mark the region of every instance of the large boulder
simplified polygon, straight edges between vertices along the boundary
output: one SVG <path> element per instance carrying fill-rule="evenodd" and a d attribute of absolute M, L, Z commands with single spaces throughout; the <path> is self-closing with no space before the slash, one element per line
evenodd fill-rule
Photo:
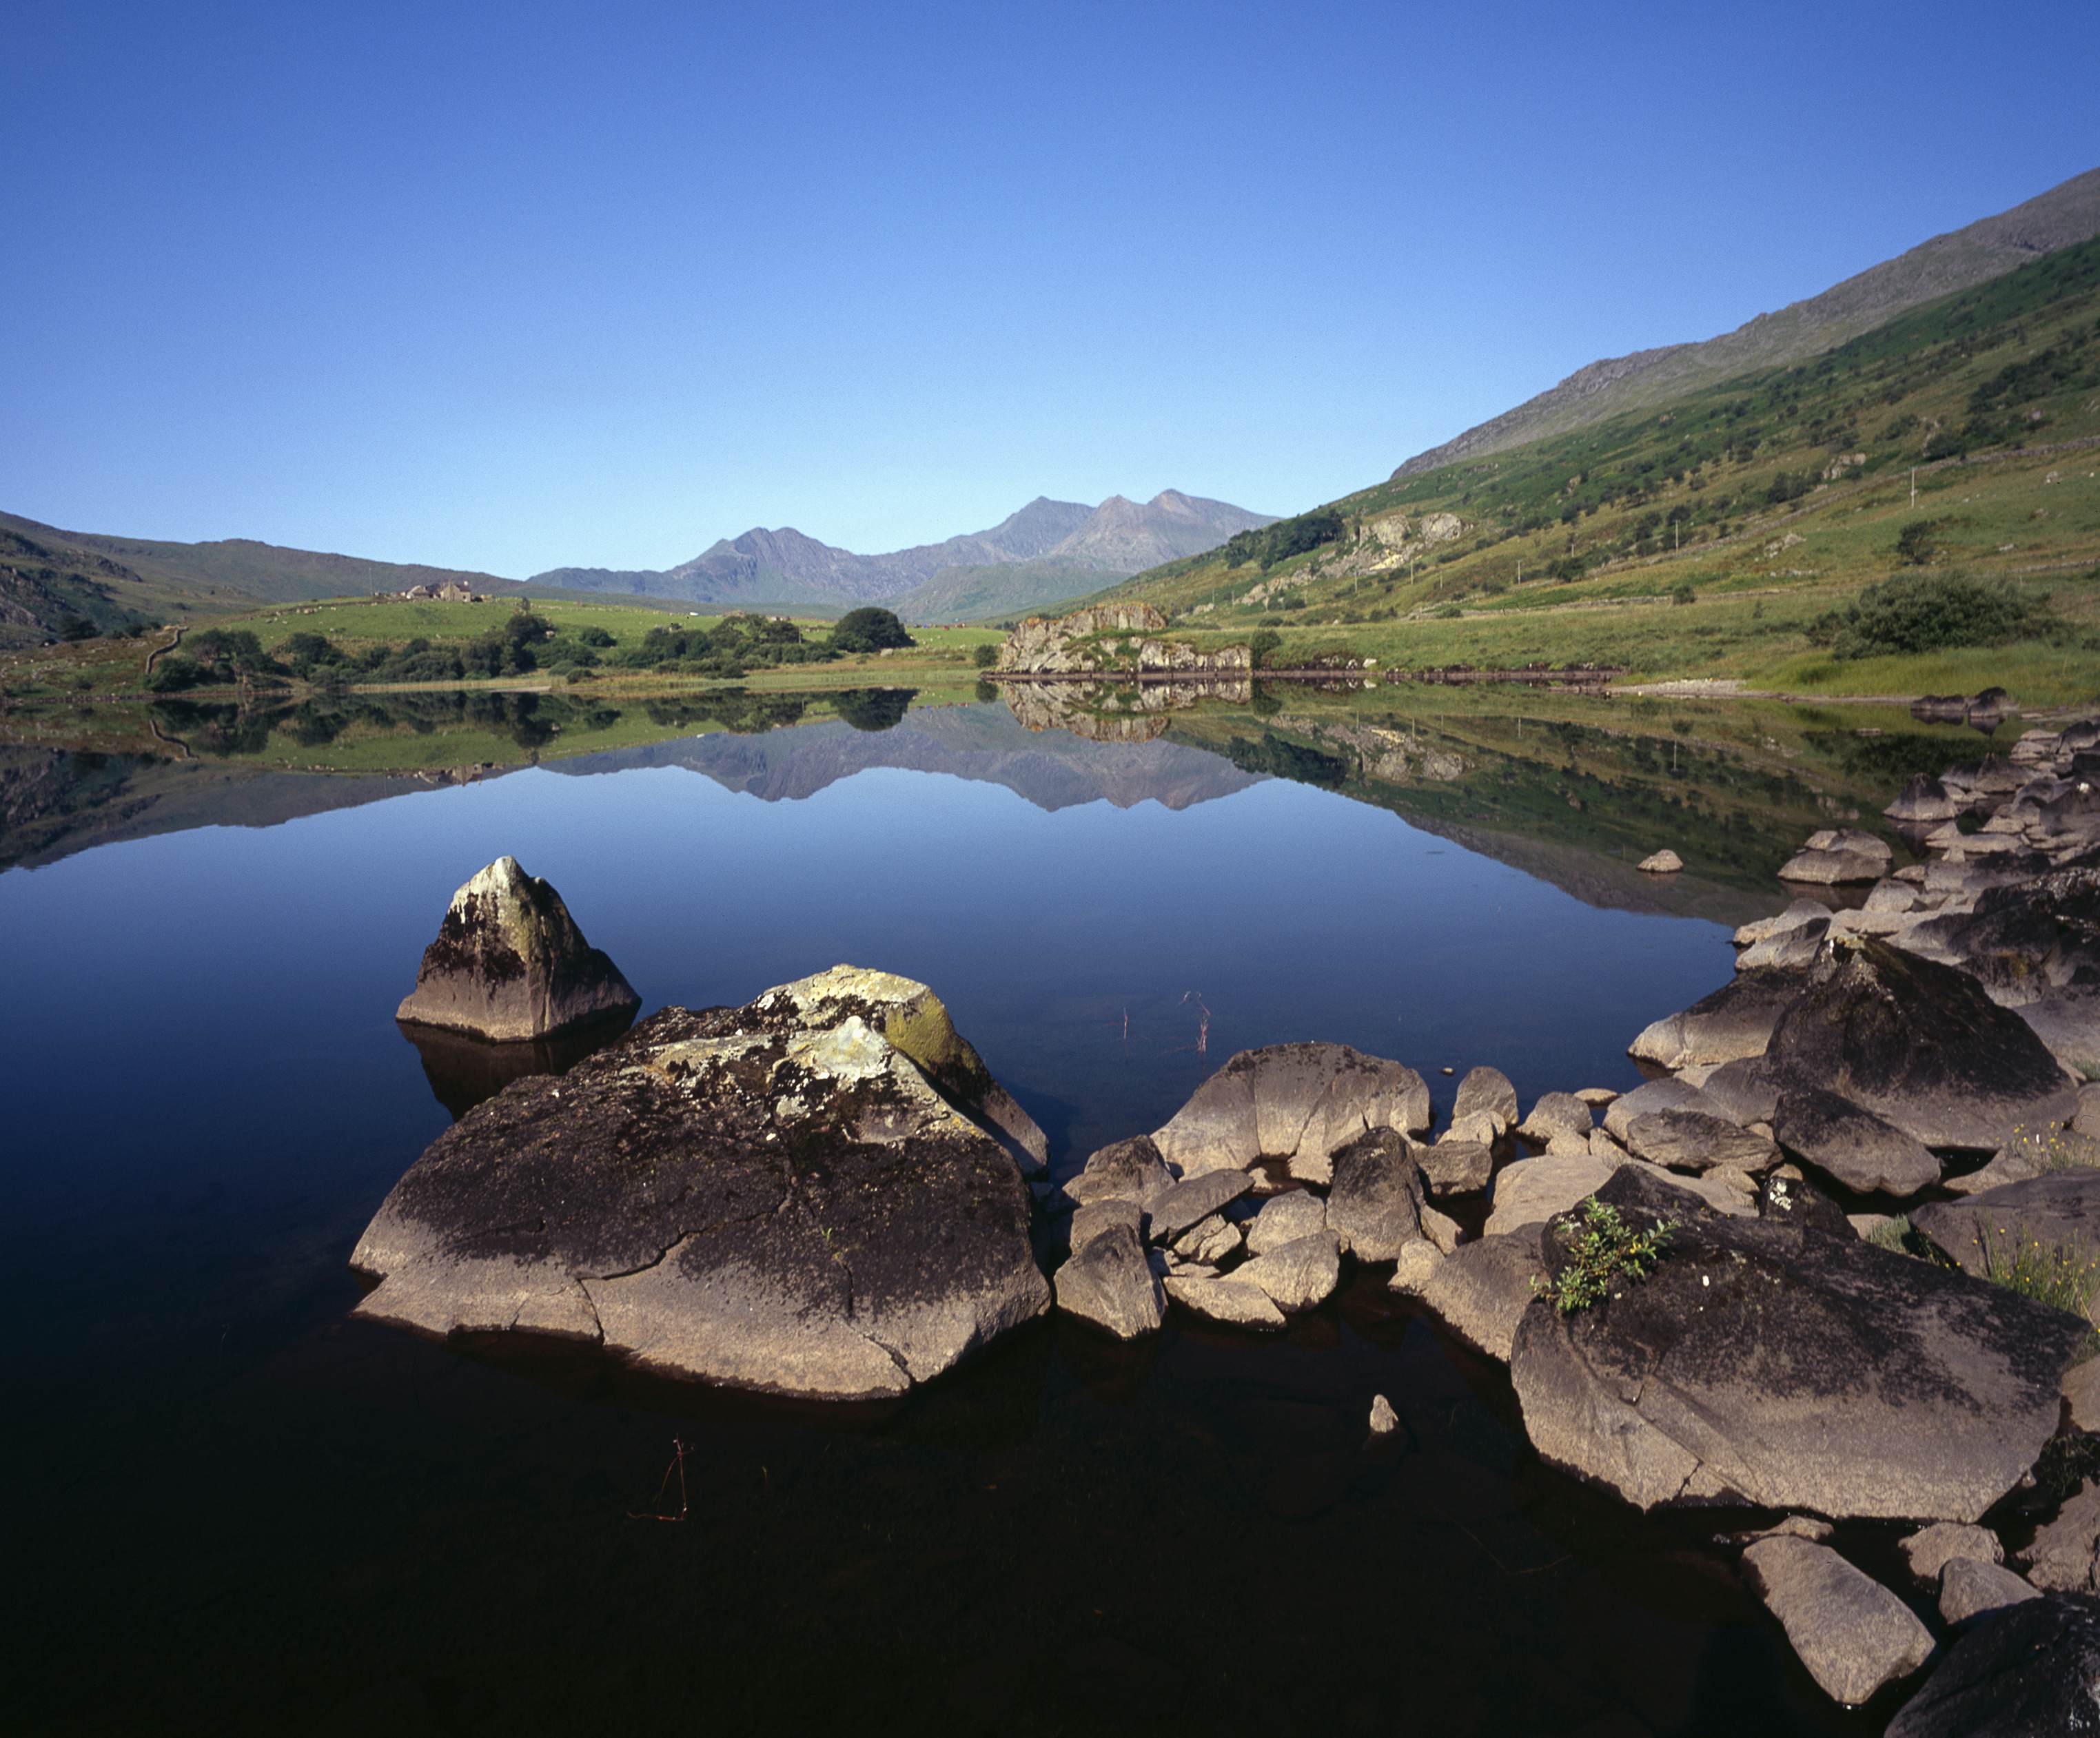
<path fill-rule="evenodd" d="M 1508 1362 L 1517 1326 L 1536 1295 L 1535 1282 L 1545 1276 L 1541 1247 L 1544 1223 L 1533 1221 L 1509 1233 L 1487 1236 L 1451 1250 L 1421 1290 L 1422 1302 L 1464 1342 L 1501 1362 Z"/>
<path fill-rule="evenodd" d="M 528 1078 L 478 1107 L 433 1143 L 387 1197 L 354 1251 L 352 1266 L 379 1281 L 357 1312 L 435 1334 L 521 1330 L 594 1341 L 646 1368 L 748 1389 L 820 1399 L 871 1399 L 899 1395 L 1047 1308 L 1050 1293 L 1030 1253 L 1028 1192 L 1012 1153 L 986 1131 L 995 1109 L 962 1092 L 944 1010 L 916 985 L 917 1016 L 889 1035 L 857 1010 L 812 1025 L 813 1009 L 881 1007 L 862 995 L 872 975 L 842 968 L 730 1009 L 666 1009 L 561 1078 Z M 897 1039 L 928 1052 L 924 1065 Z"/>
<path fill-rule="evenodd" d="M 1258 1255 L 1328 1228 L 1327 1204 L 1320 1196 L 1308 1189 L 1290 1189 L 1271 1197 L 1245 1225 L 1245 1246 L 1251 1255 Z"/>
<path fill-rule="evenodd" d="M 1722 1115 L 1722 1107 L 1689 1081 L 1673 1077 L 1649 1081 L 1632 1092 L 1621 1096 L 1606 1108 L 1603 1126 L 1608 1136 L 1622 1145 L 1628 1140 L 1632 1121 L 1639 1117 L 1664 1111 L 1688 1111 L 1711 1115 Z"/>
<path fill-rule="evenodd" d="M 1176 1182 L 1149 1137 L 1142 1136 L 1110 1144 L 1092 1154 L 1080 1174 L 1062 1184 L 1065 1197 L 1081 1205 L 1115 1198 L 1143 1203 L 1166 1193 Z"/>
<path fill-rule="evenodd" d="M 1627 1128 L 1628 1149 L 1635 1157 L 1671 1169 L 1701 1171 L 1727 1166 L 1754 1175 L 1770 1169 L 1780 1162 L 1780 1154 L 1773 1142 L 1723 1118 L 1695 1110 L 1662 1110 L 1631 1118 Z"/>
<path fill-rule="evenodd" d="M 1409 1133 L 1427 1131 L 1431 1114 L 1427 1086 L 1414 1069 L 1339 1044 L 1298 1042 L 1238 1053 L 1202 1084 L 1171 1120 L 1152 1136 L 1160 1154 L 1186 1178 L 1215 1171 L 1245 1169 L 1265 1161 L 1278 1162 L 1299 1180 L 1324 1184 L 1331 1177 L 1331 1154 L 1368 1131 L 1384 1127 Z"/>
<path fill-rule="evenodd" d="M 1234 1277 L 1216 1277 L 1168 1275 L 1164 1282 L 1167 1299 L 1202 1318 L 1219 1325 L 1259 1330 L 1277 1330 L 1286 1326 L 1286 1317 L 1261 1287 Z"/>
<path fill-rule="evenodd" d="M 1958 1626 L 1976 1617 L 2042 1596 L 2037 1589 L 2019 1575 L 1993 1561 L 1959 1557 L 1949 1559 L 1943 1568 L 1939 1581 L 1938 1608 L 1942 1621 L 1951 1626 Z"/>
<path fill-rule="evenodd" d="M 2045 1590 L 2100 1595 L 2100 1484 L 2089 1481 L 2061 1506 L 2056 1516 L 2040 1528 L 2018 1559 L 2031 1584 Z"/>
<path fill-rule="evenodd" d="M 1887 1738 L 2030 1738 L 2100 1731 L 2100 1599 L 2061 1595 L 2018 1603 L 1975 1622 L 1957 1640 L 1917 1695 L 1896 1714 L 1887 1728 Z"/>
<path fill-rule="evenodd" d="M 1404 1246 L 1423 1237 L 1419 1217 L 1423 1203 L 1423 1182 L 1404 1136 L 1388 1128 L 1364 1135 L 1335 1155 L 1333 1180 L 1326 1208 L 1326 1223 L 1339 1239 L 1341 1250 L 1366 1263 L 1395 1261 Z"/>
<path fill-rule="evenodd" d="M 1802 1663 L 1824 1692 L 1848 1706 L 1864 1703 L 1886 1685 L 1908 1675 L 1925 1664 L 1934 1649 L 1933 1636 L 1901 1600 L 1825 1545 L 1784 1535 L 1761 1539 L 1745 1550 L 1743 1560 L 1751 1585 L 1782 1625 Z"/>
<path fill-rule="evenodd" d="M 1571 1092 L 1551 1092 L 1541 1096 L 1517 1130 L 1527 1140 L 1542 1145 L 1549 1143 L 1555 1135 L 1569 1135 L 1586 1141 L 1596 1121 L 1590 1106 Z"/>
<path fill-rule="evenodd" d="M 641 999 L 606 954 L 589 946 L 550 883 L 528 875 L 507 854 L 487 866 L 455 893 L 436 936 L 424 952 L 414 988 L 397 1008 L 397 1020 L 498 1042 L 537 1039 L 594 1022 L 632 1018 Z"/>
<path fill-rule="evenodd" d="M 1339 1281 L 1339 1247 L 1335 1234 L 1330 1230 L 1312 1233 L 1243 1263 L 1227 1277 L 1233 1281 L 1260 1288 L 1286 1316 L 1317 1306 L 1333 1293 Z"/>
<path fill-rule="evenodd" d="M 1963 1274 L 1786 1219 L 1728 1218 L 1704 1209 L 1648 1167 L 1622 1167 L 1596 1193 L 1635 1225 L 1674 1222 L 1666 1252 L 1649 1277 L 1571 1315 L 1542 1299 L 1526 1310 L 1514 1339 L 1511 1371 L 1529 1436 L 1546 1459 L 1606 1485 L 1639 1507 L 1727 1501 L 1842 1516 L 1973 1521 L 2027 1474 L 2058 1424 L 2061 1382 L 2085 1330 L 2078 1319 Z M 1542 1247 L 1549 1271 L 1564 1268 L 1577 1228 L 1571 1215 L 1550 1224 Z"/>
<path fill-rule="evenodd" d="M 1134 1339 L 1159 1330 L 1165 1313 L 1159 1281 L 1152 1271 L 1136 1231 L 1127 1224 L 1118 1224 L 1098 1233 L 1074 1251 L 1057 1273 L 1055 1283 L 1057 1307 L 1121 1339 Z"/>
<path fill-rule="evenodd" d="M 1204 1172 L 1172 1186 L 1149 1203 L 1148 1210 L 1148 1235 L 1152 1242 L 1168 1242 L 1180 1236 L 1251 1191 L 1255 1180 L 1242 1172 Z"/>
<path fill-rule="evenodd" d="M 1801 972 L 1776 968 L 1740 970 L 1729 981 L 1686 1010 L 1655 1021 L 1637 1036 L 1629 1050 L 1633 1057 L 1674 1070 L 1696 1065 L 1718 1065 L 1763 1054 L 1781 1014 L 1802 991 L 1805 980 Z"/>
<path fill-rule="evenodd" d="M 1995 1004 L 1968 974 L 1875 941 L 1864 940 L 1835 951 L 1810 972 L 1808 988 L 1778 1021 L 1767 1053 L 1781 1088 L 1821 1087 L 1864 1108 L 1926 1145 L 1996 1150 L 2020 1127 L 2067 1120 L 2076 1109 L 2076 1087 L 2043 1043 L 2017 1015 Z"/>
<path fill-rule="evenodd" d="M 1585 1155 L 1547 1155 L 1511 1163 L 1494 1178 L 1490 1212 L 1485 1226 L 1485 1235 L 1490 1237 L 1512 1233 L 1524 1225 L 1543 1222 L 1567 1210 L 1601 1187 L 1620 1168 L 1612 1161 Z"/>
<path fill-rule="evenodd" d="M 2100 1277 L 2100 1170 L 2076 1165 L 1952 1201 L 1930 1202 L 1912 1213 L 1912 1224 L 1921 1237 L 1966 1272 L 1981 1276 L 2021 1266 L 2052 1268 L 2062 1275 L 2066 1286 L 2083 1290 L 2089 1308 Z"/>
<path fill-rule="evenodd" d="M 1882 1193 L 1904 1198 L 1937 1184 L 1942 1173 L 1939 1161 L 1921 1142 L 1849 1101 L 1819 1088 L 1799 1088 L 1782 1093 L 1772 1122 L 1777 1140 L 1790 1154 L 1857 1193 Z"/>
<path fill-rule="evenodd" d="M 1423 1180 L 1432 1193 L 1438 1197 L 1476 1193 L 1488 1186 L 1493 1170 L 1492 1147 L 1478 1141 L 1445 1139 L 1432 1145 L 1417 1145 L 1413 1152 Z"/>

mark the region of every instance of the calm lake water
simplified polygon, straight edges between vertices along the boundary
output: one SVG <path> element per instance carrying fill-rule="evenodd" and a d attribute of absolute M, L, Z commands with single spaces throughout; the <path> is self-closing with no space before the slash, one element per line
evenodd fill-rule
<path fill-rule="evenodd" d="M 650 1005 L 729 1004 L 843 959 L 927 981 L 1074 1169 L 1096 1145 L 1158 1126 L 1233 1050 L 1291 1039 L 1332 1039 L 1416 1065 L 1447 1109 L 1454 1069 L 1499 1065 L 1520 1091 L 1635 1083 L 1627 1039 L 1727 977 L 1730 924 L 1785 902 L 1769 875 L 1815 814 L 1890 794 L 1900 755 L 1840 721 L 1759 756 L 1765 734 L 1616 714 L 1503 739 L 1501 720 L 1423 721 L 1255 715 L 1136 742 L 1022 730 L 1000 705 L 915 709 L 887 732 L 832 718 L 759 734 L 678 734 L 430 788 L 243 767 L 17 757 L 20 812 L 0 893 L 6 1140 L 0 1247 L 21 1306 L 8 1342 L 11 1623 L 0 1719 L 12 1731 L 491 1732 L 673 1722 L 706 1732 L 843 1728 L 1044 1734 L 1134 1730 L 1630 1733 L 1877 1730 L 1824 1702 L 1695 1519 L 1644 1523 L 1536 1462 L 1499 1370 L 1454 1348 L 1370 1276 L 1277 1341 L 1171 1328 L 1129 1351 L 1048 1321 L 879 1420 L 799 1412 L 633 1378 L 596 1360 L 516 1348 L 475 1354 L 354 1322 L 347 1251 L 384 1193 L 450 1116 L 391 1014 L 454 887 L 504 852 L 550 880 Z M 649 1521 L 677 1439 L 686 1443 L 686 1520 Z M 1693 862 L 1680 885 L 1652 888 L 1626 865 L 1665 843 Z M 1383 1392 L 1405 1422 L 1395 1446 L 1367 1450 L 1364 1418 Z M 1912 748 L 1944 765 L 1961 745 L 1923 732 Z M 1691 785 L 1652 801 L 1645 770 Z"/>

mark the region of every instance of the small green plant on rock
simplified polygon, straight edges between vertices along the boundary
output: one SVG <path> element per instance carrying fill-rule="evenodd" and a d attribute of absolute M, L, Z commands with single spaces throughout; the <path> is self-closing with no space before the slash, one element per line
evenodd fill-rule
<path fill-rule="evenodd" d="M 1572 1314 L 1616 1294 L 1613 1288 L 1622 1282 L 1645 1280 L 1665 1252 L 1676 1228 L 1675 1221 L 1661 1220 L 1647 1230 L 1637 1230 L 1614 1206 L 1602 1202 L 1593 1193 L 1580 1204 L 1583 1223 L 1568 1248 L 1566 1265 L 1551 1279 L 1533 1277 L 1533 1290 L 1550 1298 L 1561 1314 Z"/>

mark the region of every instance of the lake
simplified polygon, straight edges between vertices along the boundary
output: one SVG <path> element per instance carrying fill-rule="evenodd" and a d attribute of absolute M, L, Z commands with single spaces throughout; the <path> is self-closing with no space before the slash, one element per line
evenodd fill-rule
<path fill-rule="evenodd" d="M 415 697 L 253 714 L 164 708 L 139 726 L 90 721 L 87 747 L 23 739 L 0 751 L 7 1153 L 0 1237 L 24 1311 L 11 1338 L 13 1646 L 0 1712 L 11 1731 L 492 1732 L 673 1722 L 717 1732 L 845 1727 L 1039 1734 L 1156 1729 L 1621 1733 L 1877 1730 L 1823 1699 L 1696 1516 L 1645 1521 L 1537 1462 L 1500 1369 L 1462 1351 L 1370 1274 L 1273 1341 L 1170 1325 L 1156 1343 L 1125 1349 L 1053 1318 L 1023 1330 L 888 1416 L 829 1416 L 657 1382 L 545 1347 L 446 1347 L 355 1321 L 347 1252 L 386 1191 L 479 1087 L 426 1066 L 391 1017 L 455 886 L 505 852 L 551 881 L 650 1006 L 730 1004 L 842 960 L 920 978 L 1049 1136 L 1059 1176 L 1105 1142 L 1158 1127 L 1233 1051 L 1287 1039 L 1333 1039 L 1414 1065 L 1446 1112 L 1457 1073 L 1494 1063 L 1520 1092 L 1636 1083 L 1629 1039 L 1727 978 L 1732 927 L 1787 902 L 1771 872 L 1811 827 L 1877 811 L 1910 770 L 1973 753 L 1975 736 L 1887 710 L 1335 691 L 1210 700 L 1134 720 L 1081 706 L 1039 730 L 971 691 L 633 704 Z M 1373 1450 L 1364 1420 L 1383 1392 L 1403 1428 Z M 1667 845 L 1689 866 L 1666 883 L 1630 867 Z"/>

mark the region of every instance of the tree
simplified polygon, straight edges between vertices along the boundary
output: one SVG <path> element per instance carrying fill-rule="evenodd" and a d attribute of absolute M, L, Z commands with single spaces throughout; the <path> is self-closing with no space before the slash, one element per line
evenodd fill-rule
<path fill-rule="evenodd" d="M 988 643 L 978 645 L 973 651 L 972 660 L 974 666 L 980 669 L 990 668 L 998 659 L 999 648 Z"/>
<path fill-rule="evenodd" d="M 1899 563 L 1909 566 L 1923 566 L 1929 562 L 1935 551 L 1933 534 L 1935 523 L 1930 519 L 1919 519 L 1906 523 L 1899 530 L 1894 551 Z"/>
<path fill-rule="evenodd" d="M 1283 644 L 1281 635 L 1273 630 L 1264 628 L 1258 630 L 1250 637 L 1249 646 L 1251 667 L 1256 668 L 1267 668 L 1268 658 Z"/>
<path fill-rule="evenodd" d="M 885 650 L 910 648 L 915 644 L 897 615 L 889 610 L 876 607 L 860 607 L 846 613 L 833 628 L 831 636 L 832 647 L 839 651 L 866 655 Z"/>

